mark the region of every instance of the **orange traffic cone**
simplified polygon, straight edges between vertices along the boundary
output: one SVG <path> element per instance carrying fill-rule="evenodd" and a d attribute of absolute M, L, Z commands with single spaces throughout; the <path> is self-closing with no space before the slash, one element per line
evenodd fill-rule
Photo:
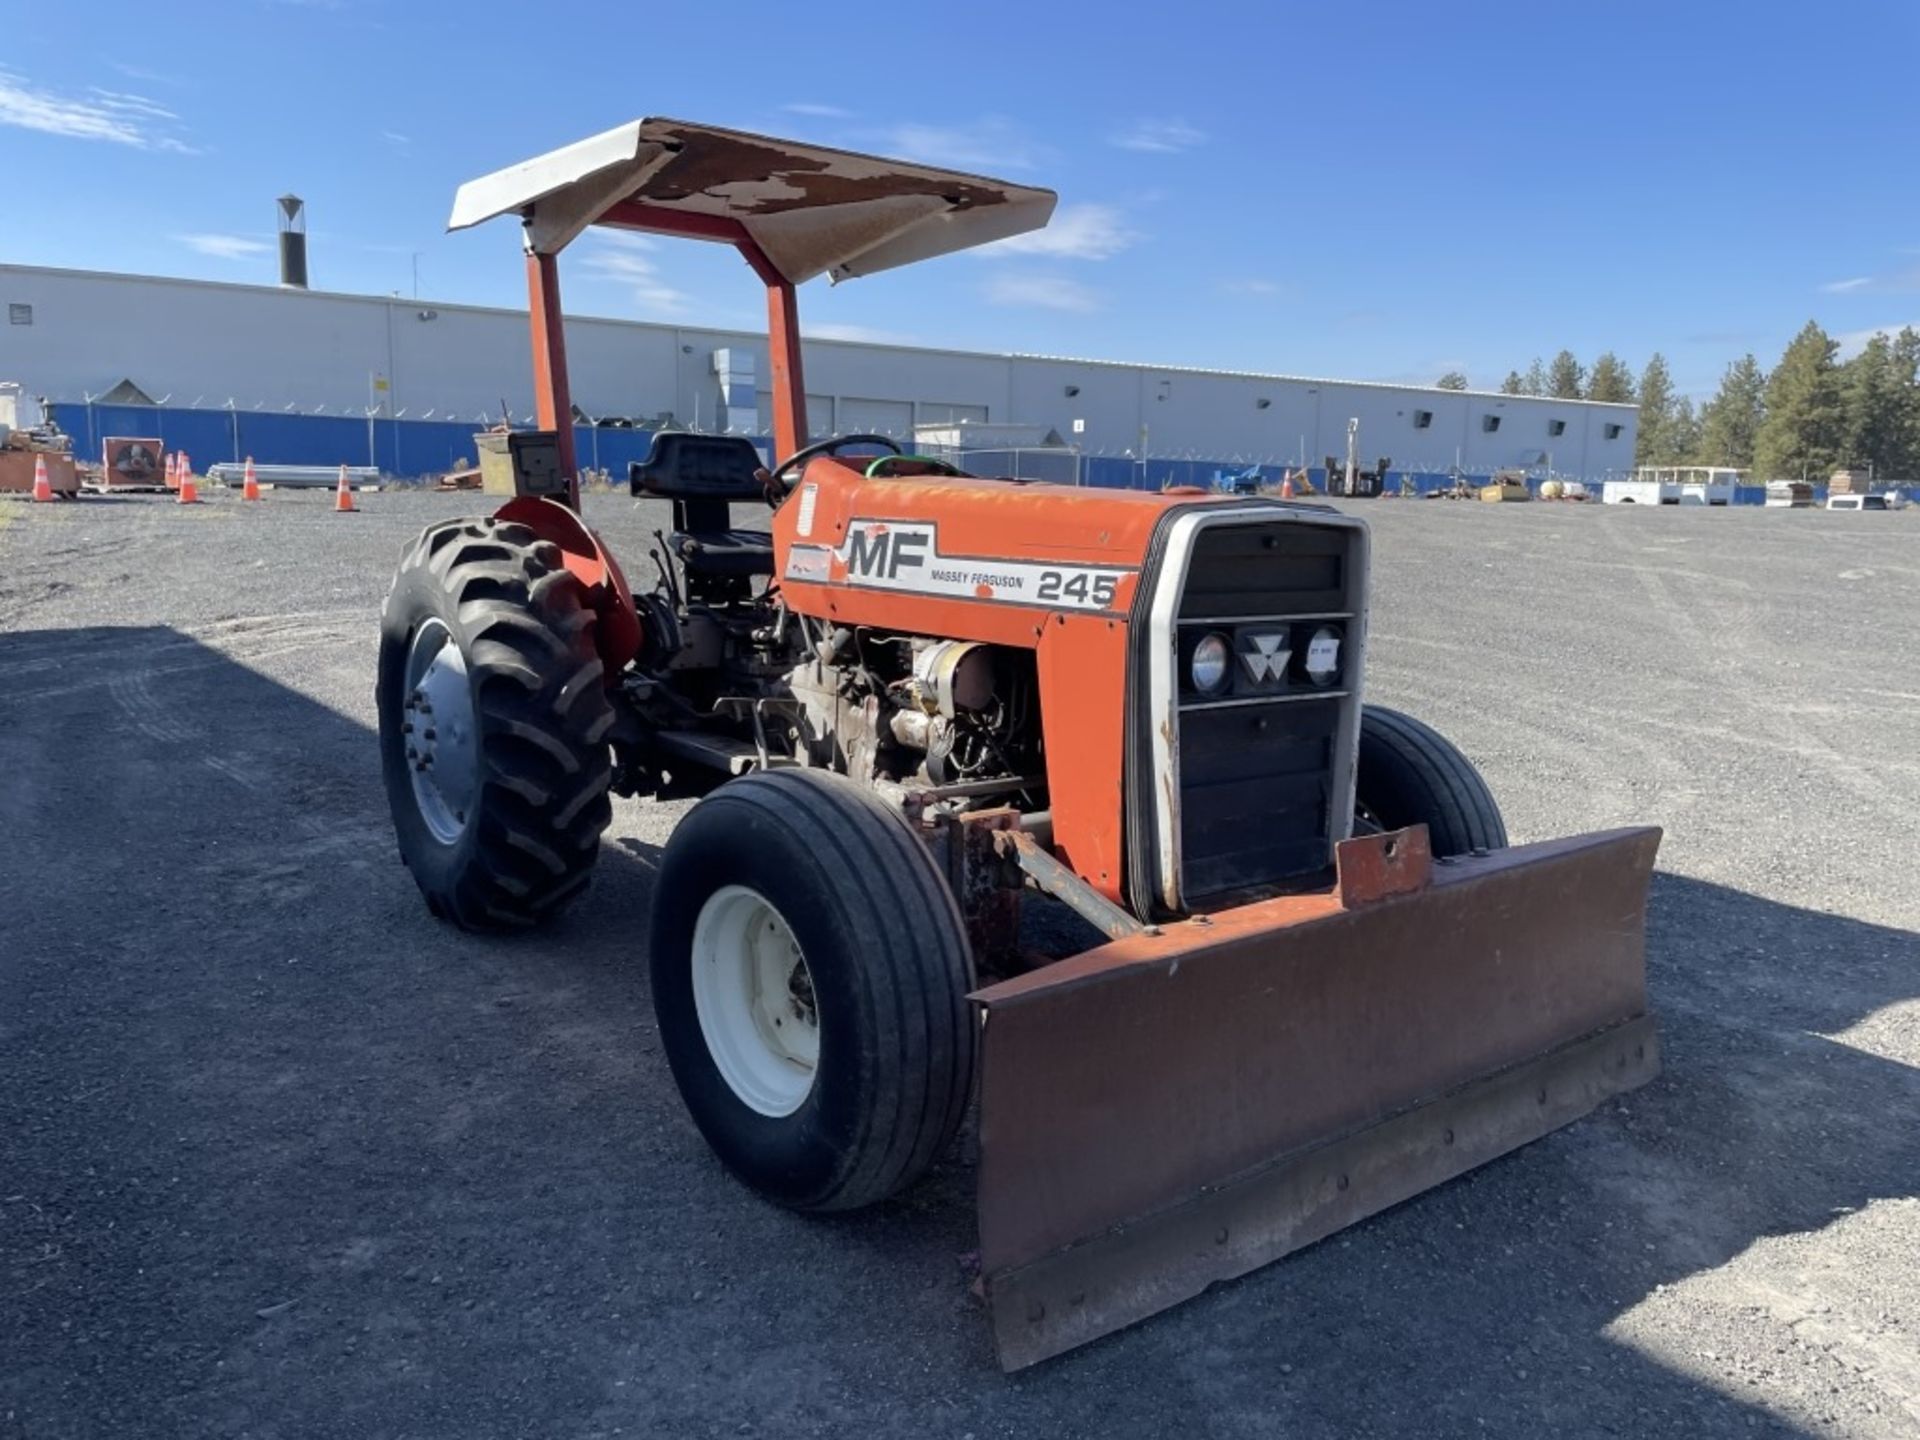
<path fill-rule="evenodd" d="M 198 503 L 197 486 L 189 458 L 182 452 L 180 459 L 180 471 L 177 487 L 177 503 L 183 505 Z"/>
<path fill-rule="evenodd" d="M 177 488 L 178 478 L 178 464 L 179 456 L 177 452 L 169 452 L 163 464 L 163 480 L 167 489 L 171 490 Z"/>
<path fill-rule="evenodd" d="M 250 455 L 245 462 L 242 497 L 243 501 L 260 501 L 261 495 L 253 459 Z"/>
<path fill-rule="evenodd" d="M 50 503 L 54 498 L 45 458 L 41 455 L 36 457 L 34 475 L 31 495 L 33 503 Z"/>
<path fill-rule="evenodd" d="M 1281 498 L 1286 499 L 1294 498 L 1295 490 L 1291 472 L 1289 471 L 1284 473 L 1279 492 Z"/>
<path fill-rule="evenodd" d="M 336 493 L 335 512 L 340 513 L 352 513 L 356 509 L 348 476 L 348 466 L 341 464 Z"/>

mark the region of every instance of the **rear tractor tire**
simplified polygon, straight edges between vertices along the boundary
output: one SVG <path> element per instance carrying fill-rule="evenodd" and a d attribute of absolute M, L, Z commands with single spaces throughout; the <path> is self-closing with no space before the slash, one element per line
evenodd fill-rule
<path fill-rule="evenodd" d="M 1508 841 L 1502 816 L 1485 780 L 1459 749 L 1428 725 L 1401 712 L 1369 704 L 1362 712 L 1356 788 L 1356 829 L 1395 830 L 1420 823 L 1427 826 L 1433 855 L 1451 856 L 1507 847 Z"/>
<path fill-rule="evenodd" d="M 660 862 L 651 926 L 650 959 L 653 999 L 663 1048 L 691 1117 L 722 1162 L 749 1187 L 777 1203 L 805 1212 L 845 1211 L 881 1201 L 919 1178 L 952 1141 L 970 1097 L 976 1040 L 968 999 L 973 967 L 960 915 L 942 876 L 904 818 L 851 779 L 816 769 L 779 769 L 734 780 L 697 805 L 673 833 Z"/>
<path fill-rule="evenodd" d="M 563 566 L 560 551 L 523 525 L 489 519 L 445 521 L 426 530 L 404 556 L 384 608 L 376 692 L 382 766 L 400 852 L 433 914 L 469 930 L 520 928 L 551 918 L 586 887 L 610 813 L 611 756 L 605 738 L 614 718 L 582 585 Z"/>

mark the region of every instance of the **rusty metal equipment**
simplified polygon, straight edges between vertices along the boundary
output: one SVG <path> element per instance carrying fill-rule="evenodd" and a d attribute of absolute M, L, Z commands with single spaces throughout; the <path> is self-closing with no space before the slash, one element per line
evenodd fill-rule
<path fill-rule="evenodd" d="M 1496 803 L 1467 758 L 1417 719 L 1365 702 L 1371 542 L 1362 519 L 1320 504 L 1193 490 L 1119 493 L 971 475 L 877 435 L 808 437 L 794 287 L 814 276 L 856 277 L 1043 226 L 1055 196 L 1032 187 L 674 120 L 644 119 L 467 184 L 454 202 L 454 227 L 515 215 L 526 243 L 539 432 L 513 435 L 494 460 L 516 494 L 491 516 L 431 526 L 403 561 L 384 614 L 377 689 L 382 763 L 401 852 L 435 915 L 473 930 L 540 924 L 584 891 L 611 811 L 607 796 L 704 797 L 673 832 L 654 887 L 647 948 L 662 1049 L 695 1122 L 724 1164 L 763 1195 L 806 1212 L 858 1208 L 910 1185 L 950 1144 L 977 1094 L 982 1281 L 1002 1364 L 1031 1365 L 1187 1299 L 1549 1132 L 1656 1073 L 1660 1049 L 1645 990 L 1645 902 L 1659 831 L 1628 829 L 1509 848 Z M 661 432 L 629 488 L 672 507 L 641 594 L 581 515 L 557 278 L 560 249 L 594 224 L 729 243 L 766 286 L 775 457 L 736 437 Z M 1071 937 L 1037 948 L 1020 917 L 1043 902 L 1048 933 Z"/>
<path fill-rule="evenodd" d="M 1423 831 L 1400 841 L 1421 860 L 1398 874 L 1373 867 L 1390 835 L 1341 842 L 1339 884 L 1331 895 L 1282 898 L 1125 939 L 979 992 L 989 1042 L 981 1096 L 981 1247 L 997 1347 L 1010 1368 L 1049 1357 L 1256 1268 L 1559 1127 L 1658 1073 L 1658 1046 L 1644 991 L 1643 912 L 1658 832 L 1633 829 L 1457 858 L 1426 875 Z"/>
<path fill-rule="evenodd" d="M 133 437 L 106 437 L 102 443 L 102 463 L 98 488 L 104 491 L 163 491 L 167 489 L 165 474 L 167 452 L 163 441 L 157 438 Z"/>
<path fill-rule="evenodd" d="M 43 465 L 54 498 L 73 499 L 80 489 L 78 468 L 71 450 L 71 441 L 50 420 L 18 426 L 13 423 L 16 386 L 8 385 L 0 399 L 6 402 L 0 413 L 8 418 L 0 426 L 0 494 L 12 493 L 24 496 L 34 493 L 36 470 Z"/>

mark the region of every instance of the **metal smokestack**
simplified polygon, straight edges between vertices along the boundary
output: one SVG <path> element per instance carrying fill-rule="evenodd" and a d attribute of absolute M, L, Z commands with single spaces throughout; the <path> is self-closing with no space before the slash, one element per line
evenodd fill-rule
<path fill-rule="evenodd" d="M 308 273 L 304 203 L 299 197 L 289 194 L 278 199 L 278 232 L 280 267 L 280 282 L 283 286 L 304 289 L 308 288 Z"/>

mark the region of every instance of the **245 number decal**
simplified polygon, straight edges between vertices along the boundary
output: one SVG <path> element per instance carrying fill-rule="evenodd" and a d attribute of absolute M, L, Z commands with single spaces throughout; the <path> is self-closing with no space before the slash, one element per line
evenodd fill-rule
<path fill-rule="evenodd" d="M 1047 569 L 1040 572 L 1035 598 L 1043 602 L 1067 601 L 1079 605 L 1091 605 L 1096 608 L 1108 608 L 1114 599 L 1118 577 L 1110 574 L 1089 574 L 1085 572 L 1065 572 Z"/>

